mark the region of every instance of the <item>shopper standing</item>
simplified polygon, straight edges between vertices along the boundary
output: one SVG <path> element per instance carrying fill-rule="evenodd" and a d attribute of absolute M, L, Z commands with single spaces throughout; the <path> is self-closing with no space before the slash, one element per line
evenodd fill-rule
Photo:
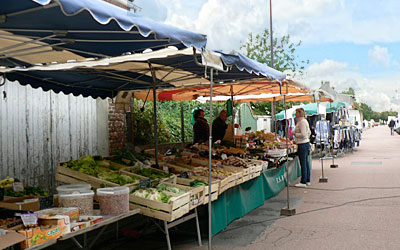
<path fill-rule="evenodd" d="M 300 160 L 301 170 L 301 174 L 302 174 L 300 183 L 299 183 L 294 186 L 298 187 L 305 187 L 311 184 L 310 179 L 310 171 L 311 169 L 309 157 L 310 146 L 310 142 L 309 140 L 311 133 L 304 109 L 299 107 L 296 111 L 296 117 L 297 123 L 295 129 L 295 141 L 298 147 L 298 155 Z"/>
<path fill-rule="evenodd" d="M 392 118 L 391 121 L 390 121 L 388 126 L 389 126 L 391 134 L 393 137 L 394 133 L 395 122 Z"/>

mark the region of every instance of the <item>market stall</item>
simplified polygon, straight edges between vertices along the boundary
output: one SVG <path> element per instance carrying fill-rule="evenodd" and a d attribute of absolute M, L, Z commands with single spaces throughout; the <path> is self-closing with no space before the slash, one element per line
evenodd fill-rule
<path fill-rule="evenodd" d="M 221 88 L 229 88 L 231 93 L 234 85 L 241 81 L 261 78 L 276 79 L 280 94 L 285 75 L 262 64 L 254 62 L 241 55 L 233 55 L 204 50 L 205 36 L 177 30 L 171 31 L 169 27 L 155 25 L 152 29 L 138 21 L 137 17 L 114 17 L 119 10 L 112 9 L 114 16 L 109 15 L 110 10 L 104 11 L 92 6 L 89 2 L 67 0 L 51 2 L 25 0 L 27 4 L 21 5 L 20 10 L 6 8 L 4 12 L 10 17 L 0 28 L 8 38 L 9 33 L 28 39 L 19 44 L 9 44 L 13 47 L 50 40 L 45 44 L 26 49 L 44 53 L 41 48 L 61 46 L 65 50 L 75 52 L 82 57 L 67 57 L 74 60 L 63 64 L 35 65 L 36 61 L 30 61 L 14 51 L 4 57 L 13 59 L 14 63 L 7 68 L 1 68 L 0 72 L 5 73 L 7 78 L 37 87 L 87 96 L 100 97 L 113 97 L 128 90 L 153 89 L 153 98 L 157 100 L 157 88 L 164 88 L 210 84 L 210 110 L 212 110 L 213 85 L 214 81 L 221 83 Z M 197 159 L 191 156 L 191 161 L 203 166 L 199 167 L 161 164 L 157 147 L 157 138 L 155 142 L 154 159 L 142 160 L 137 157 L 117 163 L 115 159 L 79 159 L 81 162 L 68 162 L 60 163 L 57 169 L 57 179 L 67 183 L 88 183 L 100 190 L 105 186 L 127 189 L 131 208 L 140 208 L 140 213 L 163 221 L 169 249 L 170 247 L 168 229 L 179 223 L 179 218 L 197 219 L 197 213 L 186 215 L 191 211 L 196 211 L 196 205 L 209 204 L 210 248 L 211 244 L 212 211 L 211 201 L 216 200 L 218 196 L 240 185 L 245 185 L 260 178 L 262 165 L 254 159 L 248 159 L 249 166 L 241 167 L 224 164 L 223 171 L 215 168 L 213 159 L 212 137 L 208 146 L 199 144 L 198 153 L 203 152 L 209 158 Z M 121 36 L 112 41 L 121 41 L 117 51 L 112 50 L 105 40 L 94 39 L 96 46 L 82 47 L 82 42 L 91 38 L 69 35 L 74 33 L 81 34 L 97 34 L 92 26 L 82 30 L 77 27 L 70 27 L 63 33 L 52 34 L 47 27 L 29 27 L 23 30 L 19 25 L 24 22 L 17 17 L 34 19 L 34 15 L 45 16 L 52 19 L 60 13 L 79 18 L 95 18 L 89 24 L 106 29 L 105 33 L 118 34 L 129 40 L 123 40 Z M 277 136 L 273 135 L 272 145 L 264 144 L 264 136 L 259 148 L 255 144 L 252 150 L 259 149 L 258 156 L 270 154 L 277 150 L 277 157 L 287 156 L 290 143 L 287 139 L 277 140 Z M 149 44 L 162 39 L 161 43 L 134 48 L 127 45 L 140 44 L 135 37 L 129 37 L 132 27 L 137 27 L 140 35 L 150 38 Z M 190 170 L 200 171 L 201 179 L 188 180 Z M 268 85 L 259 81 L 255 87 L 267 92 Z M 171 165 L 175 167 L 180 174 L 180 179 L 170 173 Z M 245 86 L 237 92 L 245 95 L 249 86 Z M 59 20 L 64 25 L 68 23 L 69 17 L 64 17 Z M 43 15 L 44 9 L 50 9 L 49 15 Z M 180 37 L 170 37 L 171 33 L 178 33 Z M 148 30 L 143 34 L 140 23 Z M 87 22 L 74 20 L 72 24 Z M 204 75 L 205 67 L 211 70 Z M 164 48 L 173 44 L 176 48 Z M 119 56 L 127 52 L 139 52 Z M 113 17 L 118 21 L 109 23 Z M 167 168 L 155 170 L 152 165 L 159 168 Z M 120 27 L 124 30 L 112 30 Z M 196 48 L 181 49 L 192 46 Z M 149 48 L 154 51 L 143 51 Z M 94 56 L 102 58 L 95 58 L 87 59 Z M 147 36 L 154 33 L 154 37 Z M 75 42 L 69 43 L 72 38 Z M 155 28 L 160 28 L 158 33 Z M 44 33 L 41 37 L 38 33 Z"/>

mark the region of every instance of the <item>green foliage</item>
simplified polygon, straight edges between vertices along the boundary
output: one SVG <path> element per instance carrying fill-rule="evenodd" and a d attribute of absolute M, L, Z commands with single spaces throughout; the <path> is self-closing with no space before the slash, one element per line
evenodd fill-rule
<path fill-rule="evenodd" d="M 159 124 L 158 134 L 160 143 L 165 143 L 182 142 L 181 122 L 181 104 L 183 107 L 185 142 L 193 141 L 193 125 L 191 124 L 192 110 L 197 107 L 202 108 L 205 112 L 205 118 L 209 121 L 209 103 L 202 103 L 194 101 L 185 101 L 181 102 L 173 101 L 165 101 L 161 102 L 157 102 L 158 126 Z M 134 137 L 134 144 L 139 145 L 154 144 L 154 133 L 153 102 L 147 102 L 142 113 L 141 109 L 143 106 L 143 101 L 135 100 L 133 107 Z M 213 121 L 222 109 L 226 109 L 225 102 L 217 102 L 213 104 Z"/>
<path fill-rule="evenodd" d="M 343 91 L 342 94 L 346 94 L 355 96 L 355 92 L 353 88 L 352 87 L 348 87 L 350 88 L 346 91 Z"/>
<path fill-rule="evenodd" d="M 301 75 L 304 73 L 305 65 L 309 63 L 309 60 L 299 60 L 299 56 L 296 54 L 296 50 L 301 44 L 301 40 L 297 43 L 292 43 L 290 40 L 290 35 L 285 35 L 279 38 L 275 37 L 273 40 L 273 52 L 274 68 L 282 72 L 286 70 L 292 72 L 292 77 L 298 73 Z M 270 33 L 267 29 L 262 32 L 264 33 L 254 35 L 253 33 L 250 33 L 248 39 L 240 48 L 244 48 L 246 56 L 250 58 L 266 64 L 271 66 Z"/>

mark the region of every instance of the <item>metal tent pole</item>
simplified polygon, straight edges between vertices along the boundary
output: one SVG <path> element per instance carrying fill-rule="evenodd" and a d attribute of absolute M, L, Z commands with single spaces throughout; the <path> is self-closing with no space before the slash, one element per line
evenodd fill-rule
<path fill-rule="evenodd" d="M 213 75 L 214 71 L 211 67 L 210 72 L 210 103 L 209 130 L 209 162 L 208 166 L 209 174 L 209 193 L 208 210 L 209 230 L 208 249 L 211 250 L 212 248 L 212 215 L 212 202 L 211 204 L 212 198 L 212 188 L 211 190 L 212 182 L 212 111 L 213 103 L 212 105 L 213 87 Z"/>
<path fill-rule="evenodd" d="M 181 132 L 182 144 L 186 143 L 185 142 L 185 134 L 184 119 L 184 109 L 182 101 L 180 106 L 181 110 Z"/>
<path fill-rule="evenodd" d="M 235 135 L 234 131 L 235 133 L 234 123 L 235 125 L 234 121 L 235 117 L 234 106 L 234 98 L 233 87 L 232 83 L 230 87 L 231 97 L 231 103 L 232 107 L 231 105 L 232 113 L 232 128 L 233 140 L 233 144 L 236 145 L 235 142 Z"/>
<path fill-rule="evenodd" d="M 289 190 L 289 182 L 290 182 L 288 170 L 288 125 L 286 100 L 286 96 L 288 93 L 288 85 L 286 85 L 286 94 L 284 94 L 284 106 L 285 112 L 286 128 L 286 156 L 285 169 L 286 179 L 287 199 L 287 207 L 281 209 L 281 215 L 288 216 L 296 215 L 295 214 L 296 212 L 294 208 L 291 209 L 290 206 L 289 199 L 290 201 Z"/>
<path fill-rule="evenodd" d="M 148 62 L 150 68 L 153 80 L 153 104 L 154 122 L 154 133 L 155 149 L 155 153 L 156 167 L 160 166 L 159 165 L 158 154 L 158 129 L 157 110 L 157 95 L 156 90 L 157 80 L 155 72 L 150 62 L 149 63 Z"/>
<path fill-rule="evenodd" d="M 322 127 L 321 129 L 322 125 L 322 117 L 320 114 L 319 132 L 320 130 L 320 139 L 321 155 L 321 159 L 320 157 L 321 165 L 322 175 L 319 179 L 319 182 L 322 183 L 327 183 L 329 178 L 324 176 L 324 171 L 323 164 L 324 156 L 322 154 Z M 319 108 L 319 102 L 316 104 L 318 105 L 317 107 Z"/>

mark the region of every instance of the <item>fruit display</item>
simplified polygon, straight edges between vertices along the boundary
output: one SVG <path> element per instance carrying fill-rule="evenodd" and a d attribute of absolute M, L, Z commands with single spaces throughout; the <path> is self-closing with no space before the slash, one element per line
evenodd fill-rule
<path fill-rule="evenodd" d="M 4 228 L 2 229 L 13 227 L 17 225 L 22 224 L 22 220 L 21 219 L 16 217 L 14 217 L 10 218 L 0 219 L 0 228 Z"/>
<path fill-rule="evenodd" d="M 244 168 L 248 168 L 249 166 L 247 162 L 243 159 L 239 157 L 233 156 L 229 156 L 229 157 L 221 161 L 222 164 L 225 165 L 237 167 Z"/>
<path fill-rule="evenodd" d="M 232 172 L 225 170 L 222 168 L 212 168 L 211 171 L 212 176 L 215 178 L 219 179 L 223 179 L 232 175 Z M 203 176 L 207 176 L 209 175 L 209 171 L 208 169 L 204 169 L 203 171 L 198 173 L 198 174 Z"/>
<path fill-rule="evenodd" d="M 0 188 L 6 188 L 4 189 L 11 188 L 12 188 L 12 186 L 14 182 L 14 178 L 8 177 L 0 181 Z"/>

